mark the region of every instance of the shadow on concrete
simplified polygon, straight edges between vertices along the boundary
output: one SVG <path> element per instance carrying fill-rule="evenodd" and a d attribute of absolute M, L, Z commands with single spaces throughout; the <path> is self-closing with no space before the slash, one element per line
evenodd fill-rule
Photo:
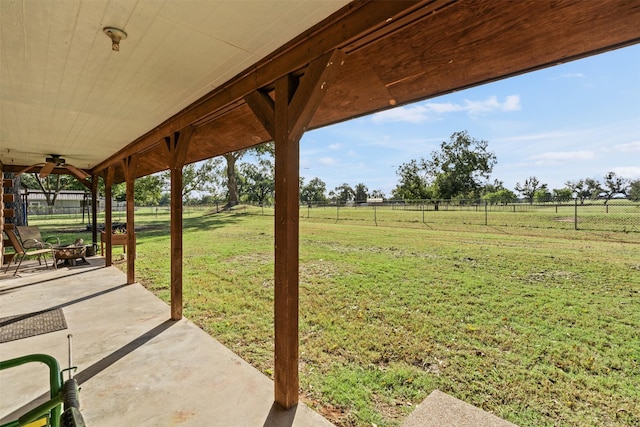
<path fill-rule="evenodd" d="M 167 320 L 150 330 L 144 333 L 124 346 L 85 369 L 78 373 L 75 378 L 80 385 L 106 369 L 124 357 L 136 350 L 174 325 L 177 321 Z M 37 406 L 49 400 L 49 392 L 45 392 L 25 405 L 0 419 L 0 424 L 2 424 L 15 420 Z M 275 426 L 284 425 L 286 424 L 272 424 Z"/>
<path fill-rule="evenodd" d="M 288 427 L 292 426 L 294 421 L 297 409 L 297 405 L 287 410 L 286 410 L 281 406 L 278 403 L 274 402 L 264 423 L 262 427 Z"/>
<path fill-rule="evenodd" d="M 88 273 L 95 270 L 100 268 L 104 268 L 104 266 L 88 266 L 82 270 L 71 273 L 70 274 L 58 275 L 54 277 L 38 281 L 31 282 L 26 284 L 7 288 L 0 289 L 0 295 L 14 291 L 20 289 L 36 285 L 43 284 L 55 281 L 64 278 L 83 274 Z"/>
<path fill-rule="evenodd" d="M 171 320 L 167 320 L 136 338 L 129 343 L 80 372 L 75 377 L 79 385 L 80 385 L 106 369 L 113 364 L 142 346 L 168 329 L 176 323 L 176 321 Z"/>
<path fill-rule="evenodd" d="M 109 289 L 98 292 L 55 306 L 34 312 L 13 316 L 9 319 L 4 320 L 0 323 L 0 327 L 9 325 L 9 324 L 24 320 L 44 313 L 49 312 L 72 305 L 109 293 L 131 285 L 126 284 L 122 284 Z"/>

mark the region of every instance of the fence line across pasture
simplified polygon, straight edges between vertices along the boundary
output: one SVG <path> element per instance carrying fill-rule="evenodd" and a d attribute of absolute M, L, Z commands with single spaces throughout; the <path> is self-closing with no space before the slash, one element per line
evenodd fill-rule
<path fill-rule="evenodd" d="M 403 201 L 387 201 L 380 203 L 353 202 L 347 203 L 323 202 L 300 203 L 300 217 L 304 219 L 333 221 L 337 223 L 350 221 L 367 222 L 377 225 L 400 225 L 404 223 L 421 223 L 428 225 L 458 226 L 475 225 L 513 227 L 548 228 L 616 232 L 640 232 L 640 202 L 625 200 L 581 203 L 576 200 L 563 203 L 522 203 L 492 204 L 474 201 L 426 200 L 407 200 Z M 246 213 L 260 215 L 273 215 L 273 206 L 253 205 L 253 209 L 247 209 Z"/>
<path fill-rule="evenodd" d="M 419 200 L 387 201 L 374 203 L 358 202 L 341 203 L 331 202 L 306 202 L 300 204 L 300 219 L 339 222 L 358 222 L 384 226 L 398 226 L 414 224 L 423 224 L 427 226 L 441 226 L 458 228 L 471 225 L 478 226 L 520 227 L 613 232 L 640 232 L 640 202 L 616 199 L 607 203 L 600 201 L 592 201 L 581 203 L 577 200 L 563 203 L 523 203 L 491 204 L 480 201 L 456 200 Z M 85 219 L 82 208 L 29 209 L 28 215 L 46 219 L 62 215 Z M 274 215 L 273 205 L 244 203 L 234 208 L 235 212 L 256 215 Z M 168 207 L 164 206 L 136 207 L 136 211 L 143 208 L 147 214 L 157 216 L 167 212 Z M 185 213 L 202 210 L 219 211 L 222 204 L 208 206 L 185 206 Z M 114 206 L 113 213 L 115 220 L 125 220 L 126 208 L 122 206 Z M 101 208 L 98 214 L 103 217 L 104 213 Z M 89 222 L 88 214 L 85 220 Z"/>

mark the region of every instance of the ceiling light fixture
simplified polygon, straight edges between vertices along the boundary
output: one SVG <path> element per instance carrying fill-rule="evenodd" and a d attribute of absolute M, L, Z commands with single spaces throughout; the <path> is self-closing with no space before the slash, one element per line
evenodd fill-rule
<path fill-rule="evenodd" d="M 127 34 L 123 30 L 113 27 L 106 27 L 102 29 L 106 35 L 111 38 L 112 42 L 112 51 L 119 51 L 119 45 L 120 41 L 127 38 Z"/>

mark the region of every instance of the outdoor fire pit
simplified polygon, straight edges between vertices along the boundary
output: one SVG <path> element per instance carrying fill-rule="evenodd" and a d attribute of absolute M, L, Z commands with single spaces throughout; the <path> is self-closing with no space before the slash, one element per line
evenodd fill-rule
<path fill-rule="evenodd" d="M 82 259 L 83 262 L 87 262 L 85 258 L 86 254 L 86 246 L 80 246 L 70 245 L 72 246 L 60 247 L 54 248 L 54 256 L 56 264 L 60 260 L 64 260 L 63 264 L 65 265 L 76 266 L 76 259 Z"/>

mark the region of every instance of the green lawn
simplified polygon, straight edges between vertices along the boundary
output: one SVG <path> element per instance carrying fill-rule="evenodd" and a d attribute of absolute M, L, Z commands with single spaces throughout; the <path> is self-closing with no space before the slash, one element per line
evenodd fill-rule
<path fill-rule="evenodd" d="M 364 221 L 331 221 L 311 217 L 300 220 L 300 368 L 302 400 L 341 426 L 395 426 L 435 388 L 523 426 L 640 425 L 640 233 L 599 233 L 551 228 L 502 228 L 473 224 L 458 229 L 415 221 L 383 227 Z M 184 315 L 267 375 L 273 375 L 273 216 L 228 214 L 187 213 L 184 220 Z M 168 214 L 140 211 L 136 215 L 138 230 L 137 279 L 165 300 L 169 298 L 169 257 Z M 62 229 L 48 221 L 41 224 L 49 232 Z M 79 233 L 69 232 L 71 241 Z"/>

